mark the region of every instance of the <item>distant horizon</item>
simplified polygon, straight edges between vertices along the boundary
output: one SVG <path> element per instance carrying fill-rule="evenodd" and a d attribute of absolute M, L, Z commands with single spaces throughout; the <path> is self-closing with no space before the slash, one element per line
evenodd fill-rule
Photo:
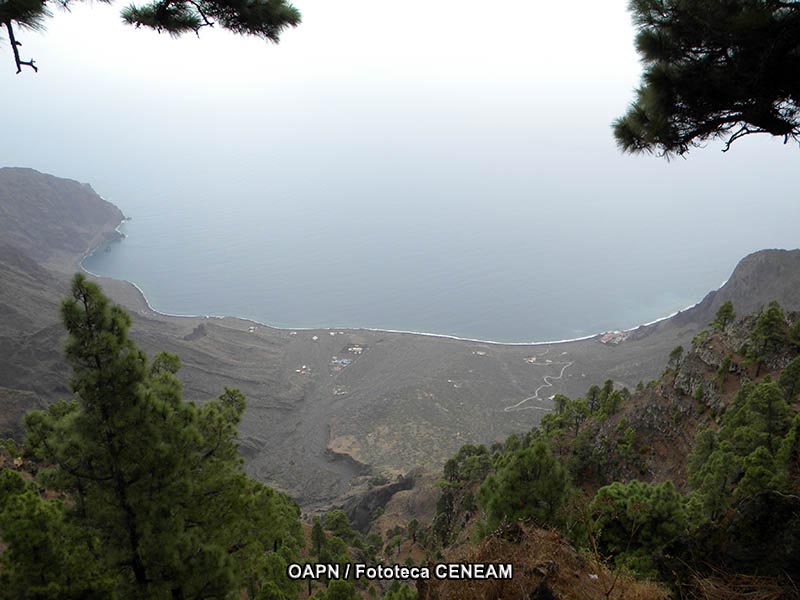
<path fill-rule="evenodd" d="M 750 255 L 769 250 L 800 250 L 800 248 L 782 248 L 770 247 L 753 251 L 741 257 L 732 268 L 730 274 L 716 288 L 712 288 L 691 304 L 662 316 L 631 326 L 606 329 L 574 338 L 522 341 L 506 341 L 466 337 L 456 334 L 449 333 L 395 329 L 379 327 L 366 327 L 354 325 L 291 326 L 287 325 L 277 325 L 251 317 L 234 314 L 191 313 L 176 313 L 163 311 L 153 305 L 144 290 L 133 280 L 114 278 L 129 283 L 137 290 L 150 311 L 165 316 L 184 318 L 208 318 L 221 319 L 230 318 L 250 322 L 256 325 L 282 331 L 332 331 L 340 329 L 355 330 L 416 335 L 495 345 L 520 346 L 534 346 L 581 341 L 597 337 L 605 333 L 618 331 L 625 332 L 632 332 L 643 327 L 647 327 L 669 319 L 697 306 L 710 294 L 720 290 L 726 285 L 739 263 Z M 88 251 L 80 261 L 80 268 L 88 274 L 98 277 L 111 277 L 110 275 L 95 273 L 85 266 L 86 260 L 90 260 L 97 253 L 120 242 L 120 240 L 104 241 Z M 121 235 L 126 236 L 119 228 L 126 222 L 133 219 L 129 215 L 125 215 L 116 229 Z"/>

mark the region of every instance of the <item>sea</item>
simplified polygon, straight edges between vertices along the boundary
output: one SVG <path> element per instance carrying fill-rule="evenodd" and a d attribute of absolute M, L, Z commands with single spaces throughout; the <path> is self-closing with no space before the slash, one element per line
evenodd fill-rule
<path fill-rule="evenodd" d="M 550 156 L 541 164 L 494 169 L 461 159 L 437 164 L 405 157 L 400 165 L 364 155 L 361 162 L 331 161 L 302 176 L 273 165 L 270 172 L 218 173 L 205 177 L 169 177 L 138 188 L 135 181 L 112 199 L 130 219 L 118 227 L 124 238 L 97 248 L 82 264 L 90 272 L 135 282 L 154 309 L 168 314 L 239 316 L 281 328 L 365 328 L 426 333 L 499 342 L 537 342 L 578 338 L 609 330 L 633 328 L 688 307 L 721 285 L 744 255 L 763 248 L 800 246 L 800 208 L 791 185 L 796 175 L 760 160 L 757 142 L 736 155 L 703 149 L 687 160 L 613 156 L 600 166 L 587 157 Z M 793 156 L 797 149 L 779 148 Z"/>

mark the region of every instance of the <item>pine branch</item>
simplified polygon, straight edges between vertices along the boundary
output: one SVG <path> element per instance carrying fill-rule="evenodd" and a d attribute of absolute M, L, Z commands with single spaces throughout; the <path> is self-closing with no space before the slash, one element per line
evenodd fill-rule
<path fill-rule="evenodd" d="M 26 60 L 21 60 L 19 52 L 19 48 L 22 44 L 16 40 L 11 22 L 12 21 L 6 21 L 6 27 L 9 35 L 9 39 L 12 49 L 17 69 L 16 73 L 18 74 L 22 72 L 22 67 L 25 66 L 31 67 L 36 72 L 38 72 L 38 66 L 37 68 L 33 59 Z"/>
<path fill-rule="evenodd" d="M 722 150 L 722 152 L 728 152 L 733 142 L 740 138 L 750 134 L 759 133 L 763 133 L 765 130 L 757 130 L 751 129 L 746 125 L 744 125 L 726 141 Z"/>
<path fill-rule="evenodd" d="M 214 27 L 214 22 L 209 19 L 206 13 L 198 2 L 196 2 L 193 0 L 187 0 L 196 10 L 204 22 L 200 24 L 195 28 L 195 33 L 199 38 L 199 31 L 203 26 Z"/>

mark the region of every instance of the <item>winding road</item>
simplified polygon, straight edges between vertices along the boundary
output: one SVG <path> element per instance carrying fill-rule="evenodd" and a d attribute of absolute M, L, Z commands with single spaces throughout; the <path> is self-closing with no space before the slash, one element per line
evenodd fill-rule
<path fill-rule="evenodd" d="M 532 400 L 539 400 L 539 394 L 542 389 L 552 387 L 552 381 L 558 380 L 562 379 L 567 368 L 573 365 L 575 361 L 563 362 L 549 363 L 545 366 L 563 365 L 558 376 L 545 375 L 543 378 L 544 383 L 537 388 L 532 395 L 521 400 L 516 404 L 504 408 L 504 412 L 510 412 L 526 410 L 539 410 L 548 411 L 552 409 L 539 406 L 522 406 Z"/>

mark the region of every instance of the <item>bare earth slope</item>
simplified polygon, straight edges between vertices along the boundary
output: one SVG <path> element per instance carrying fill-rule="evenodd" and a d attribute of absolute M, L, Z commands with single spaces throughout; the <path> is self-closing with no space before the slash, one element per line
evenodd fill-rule
<path fill-rule="evenodd" d="M 800 310 L 800 251 L 765 251 L 746 257 L 722 289 L 710 295 L 697 307 L 656 325 L 638 329 L 621 345 L 606 345 L 597 340 L 533 346 L 498 345 L 426 336 L 354 330 L 287 331 L 268 328 L 238 319 L 164 317 L 150 310 L 136 288 L 124 282 L 102 279 L 104 290 L 134 315 L 133 337 L 149 352 L 166 349 L 182 356 L 185 398 L 200 401 L 219 394 L 225 386 L 237 386 L 248 396 L 248 408 L 241 427 L 242 450 L 250 473 L 291 493 L 306 507 L 320 506 L 351 491 L 371 475 L 405 473 L 417 465 L 436 469 L 464 443 L 488 443 L 531 428 L 550 407 L 549 397 L 558 392 L 574 397 L 608 377 L 630 387 L 659 374 L 671 349 L 680 344 L 687 346 L 693 335 L 710 321 L 717 306 L 729 298 L 742 313 L 776 298 L 788 309 Z M 22 405 L 53 401 L 68 394 L 68 371 L 61 357 L 62 333 L 57 314 L 58 304 L 87 247 L 110 237 L 123 215 L 84 185 L 23 169 L 0 169 L 0 432 L 14 430 Z"/>
<path fill-rule="evenodd" d="M 0 240 L 16 247 L 38 262 L 59 269 L 70 268 L 76 256 L 81 256 L 87 248 L 97 243 L 117 226 L 123 217 L 118 208 L 99 197 L 90 185 L 39 173 L 30 168 L 0 168 Z"/>

